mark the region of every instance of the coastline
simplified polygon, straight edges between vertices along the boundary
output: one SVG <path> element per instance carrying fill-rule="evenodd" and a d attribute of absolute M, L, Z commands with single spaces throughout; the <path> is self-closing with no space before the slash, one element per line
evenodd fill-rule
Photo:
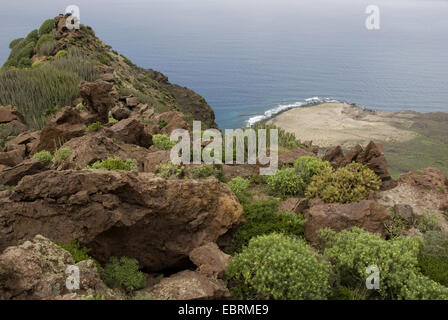
<path fill-rule="evenodd" d="M 392 174 L 396 177 L 401 173 L 433 166 L 448 174 L 448 160 L 446 156 L 448 152 L 448 113 L 437 112 L 429 113 L 419 113 L 414 111 L 406 110 L 395 112 L 389 112 L 374 110 L 343 102 L 319 102 L 285 110 L 261 122 L 273 125 L 295 134 L 300 141 L 311 141 L 324 149 L 339 145 L 345 150 L 357 144 L 364 146 L 372 140 L 383 144 Z"/>

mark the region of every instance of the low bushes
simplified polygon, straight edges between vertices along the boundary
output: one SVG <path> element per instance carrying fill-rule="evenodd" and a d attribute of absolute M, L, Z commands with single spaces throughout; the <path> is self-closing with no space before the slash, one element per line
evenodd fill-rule
<path fill-rule="evenodd" d="M 73 240 L 69 243 L 66 243 L 66 244 L 55 242 L 55 244 L 69 252 L 72 256 L 73 259 L 75 263 L 86 260 L 92 260 L 96 265 L 98 270 L 102 269 L 101 268 L 100 264 L 94 259 L 88 255 L 89 249 L 81 246 L 77 240 Z"/>
<path fill-rule="evenodd" d="M 42 24 L 39 29 L 39 33 L 41 37 L 46 34 L 50 34 L 55 26 L 55 20 L 53 19 L 46 19 Z"/>
<path fill-rule="evenodd" d="M 169 150 L 178 143 L 170 140 L 170 137 L 164 134 L 155 134 L 157 135 L 153 135 L 153 142 L 155 146 L 159 149 L 164 150 Z"/>
<path fill-rule="evenodd" d="M 340 276 L 341 283 L 354 289 L 361 283 L 365 283 L 367 266 L 376 265 L 380 271 L 380 285 L 379 294 L 385 299 L 448 299 L 448 288 L 442 286 L 420 273 L 418 266 L 418 258 L 420 242 L 417 238 L 401 237 L 389 241 L 382 239 L 379 235 L 370 233 L 354 226 L 353 230 L 336 233 L 329 229 L 320 230 L 320 235 L 325 244 L 324 256 L 328 257 Z"/>
<path fill-rule="evenodd" d="M 336 170 L 330 167 L 326 168 L 312 177 L 311 182 L 306 191 L 306 197 L 311 198 L 320 197 L 325 203 L 332 203 L 336 202 L 341 203 L 346 203 L 357 202 L 368 198 L 371 192 L 379 190 L 381 183 L 380 179 L 372 170 L 361 164 L 357 163 L 352 163 Z"/>
<path fill-rule="evenodd" d="M 297 174 L 294 168 L 286 168 L 279 170 L 274 174 L 266 178 L 267 183 L 270 188 L 272 193 L 282 196 L 299 196 L 304 194 L 304 190 L 306 186 L 304 181 L 299 174 Z"/>
<path fill-rule="evenodd" d="M 205 178 L 209 177 L 213 175 L 215 170 L 214 169 L 212 166 L 200 165 L 192 169 L 191 173 L 192 177 L 196 179 L 201 178 Z"/>
<path fill-rule="evenodd" d="M 181 165 L 176 165 L 170 162 L 169 163 L 157 165 L 156 168 L 156 172 L 157 176 L 164 178 L 172 178 L 170 177 L 181 178 L 185 173 L 185 167 Z"/>
<path fill-rule="evenodd" d="M 303 215 L 286 211 L 276 214 L 278 206 L 278 202 L 275 200 L 259 200 L 257 201 L 243 203 L 243 216 L 246 222 L 243 226 L 241 226 L 235 235 L 233 248 L 231 248 L 230 252 L 239 252 L 242 248 L 248 244 L 251 239 L 257 236 L 268 234 L 276 232 L 299 237 L 303 236 L 305 223 L 306 221 Z"/>
<path fill-rule="evenodd" d="M 146 285 L 146 279 L 144 274 L 139 271 L 138 261 L 134 259 L 123 257 L 119 259 L 115 257 L 112 257 L 109 263 L 105 265 L 104 270 L 101 275 L 101 277 L 105 284 L 111 288 L 121 287 L 127 291 L 128 293 L 136 290 L 144 288 Z"/>
<path fill-rule="evenodd" d="M 65 160 L 69 157 L 72 152 L 72 149 L 68 147 L 63 147 L 55 152 L 53 159 L 53 162 L 57 163 L 61 162 Z"/>
<path fill-rule="evenodd" d="M 240 202 L 247 194 L 247 190 L 250 184 L 250 181 L 241 177 L 237 177 L 232 179 L 227 183 L 230 188 L 235 195 L 240 199 Z"/>
<path fill-rule="evenodd" d="M 92 133 L 92 132 L 96 132 L 102 129 L 103 127 L 103 125 L 98 121 L 95 122 L 90 124 L 87 128 L 87 132 Z"/>
<path fill-rule="evenodd" d="M 33 155 L 33 158 L 37 159 L 42 162 L 47 163 L 47 164 L 51 162 L 53 158 L 52 154 L 48 151 L 44 150 L 41 151 Z"/>
<path fill-rule="evenodd" d="M 325 299 L 329 291 L 329 280 L 330 270 L 329 265 L 318 256 L 312 252 L 304 240 L 289 236 L 272 233 L 274 234 L 260 236 L 251 240 L 249 244 L 241 253 L 236 255 L 228 267 L 226 275 L 231 282 L 235 283 L 233 290 L 234 296 L 245 299 Z"/>
<path fill-rule="evenodd" d="M 445 286 L 448 286 L 448 234 L 444 232 L 433 231 L 429 231 L 424 234 L 422 245 L 418 257 L 418 263 L 422 273 L 431 279 Z"/>

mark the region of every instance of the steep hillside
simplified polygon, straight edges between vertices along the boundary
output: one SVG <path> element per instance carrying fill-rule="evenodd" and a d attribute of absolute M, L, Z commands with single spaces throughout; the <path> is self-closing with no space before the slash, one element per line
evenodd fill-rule
<path fill-rule="evenodd" d="M 167 77 L 160 73 L 150 69 L 144 69 L 136 66 L 128 59 L 97 38 L 92 28 L 82 25 L 79 30 L 70 30 L 66 28 L 66 16 L 60 15 L 55 18 L 46 20 L 38 30 L 33 30 L 24 38 L 13 40 L 10 45 L 11 53 L 0 73 L 0 105 L 15 105 L 24 116 L 28 125 L 35 129 L 41 129 L 47 118 L 61 108 L 76 103 L 80 95 L 78 88 L 81 81 L 91 81 L 110 78 L 114 81 L 114 88 L 120 96 L 130 96 L 137 97 L 141 103 L 145 103 L 154 108 L 156 112 L 179 111 L 183 113 L 187 121 L 199 120 L 209 127 L 216 127 L 214 112 L 202 97 L 190 90 L 170 83 Z"/>

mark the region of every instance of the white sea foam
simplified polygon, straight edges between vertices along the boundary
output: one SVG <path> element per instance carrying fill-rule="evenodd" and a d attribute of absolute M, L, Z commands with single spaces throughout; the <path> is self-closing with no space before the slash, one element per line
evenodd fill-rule
<path fill-rule="evenodd" d="M 268 110 L 262 115 L 257 115 L 250 118 L 246 121 L 246 126 L 251 126 L 261 121 L 269 119 L 278 114 L 287 110 L 300 107 L 311 104 L 315 103 L 332 102 L 339 102 L 339 101 L 329 98 L 312 97 L 304 100 L 305 101 L 300 101 L 289 104 L 279 105 L 276 107 Z"/>

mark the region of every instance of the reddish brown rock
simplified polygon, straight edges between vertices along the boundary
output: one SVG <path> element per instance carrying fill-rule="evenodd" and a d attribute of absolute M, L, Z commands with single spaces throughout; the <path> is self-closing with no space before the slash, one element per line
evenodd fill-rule
<path fill-rule="evenodd" d="M 84 135 L 87 131 L 80 114 L 80 111 L 75 108 L 65 107 L 56 113 L 47 123 L 41 132 L 39 142 L 36 148 L 36 152 L 44 150 L 52 152 L 59 148 L 63 144 L 70 139 Z"/>
<path fill-rule="evenodd" d="M 134 97 L 129 97 L 127 98 L 126 99 L 126 104 L 129 108 L 133 109 L 132 108 L 136 107 L 139 103 L 139 102 L 138 98 Z"/>
<path fill-rule="evenodd" d="M 0 106 L 0 123 L 6 123 L 14 121 L 18 121 L 24 124 L 25 124 L 25 120 L 22 114 L 14 107 L 10 105 L 8 106 Z"/>
<path fill-rule="evenodd" d="M 357 145 L 355 146 L 349 150 L 345 156 L 345 163 L 348 164 L 353 163 L 351 162 L 356 162 L 359 155 L 363 152 L 363 148 L 359 145 Z"/>
<path fill-rule="evenodd" d="M 345 166 L 346 162 L 344 154 L 342 149 L 341 146 L 336 146 L 327 152 L 321 160 L 328 161 L 331 163 L 333 167 L 337 168 Z"/>
<path fill-rule="evenodd" d="M 302 213 L 307 209 L 309 208 L 308 199 L 306 198 L 290 198 L 286 200 L 279 203 L 278 208 L 278 212 L 284 211 L 288 211 L 296 213 Z"/>
<path fill-rule="evenodd" d="M 98 80 L 94 82 L 82 82 L 79 87 L 80 93 L 84 101 L 86 101 L 89 110 L 97 115 L 99 121 L 105 123 L 108 121 L 108 117 L 109 111 L 113 108 L 118 97 L 116 92 L 113 89 L 113 85 L 110 83 L 102 80 Z"/>
<path fill-rule="evenodd" d="M 148 271 L 158 271 L 168 268 L 181 268 L 189 265 L 188 256 L 192 250 L 209 242 L 213 242 L 239 222 L 242 212 L 239 202 L 227 186 L 214 179 L 192 180 L 169 180 L 155 178 L 153 174 L 118 171 L 90 170 L 72 171 L 48 171 L 22 179 L 9 197 L 0 199 L 0 223 L 3 227 L 0 231 L 0 250 L 33 238 L 36 234 L 41 234 L 54 241 L 66 243 L 74 239 L 92 249 L 91 255 L 101 262 L 107 262 L 111 256 L 136 258 Z"/>
<path fill-rule="evenodd" d="M 161 151 L 157 151 L 146 154 L 148 155 L 145 157 L 144 166 L 144 172 L 155 172 L 158 165 L 163 164 L 170 162 L 170 151 L 160 150 Z"/>
<path fill-rule="evenodd" d="M 7 185 L 12 186 L 17 184 L 23 177 L 36 174 L 49 169 L 49 165 L 42 162 L 36 159 L 28 159 L 17 165 L 13 167 L 4 168 L 4 169 L 0 171 L 0 185 Z"/>
<path fill-rule="evenodd" d="M 198 272 L 204 274 L 208 276 L 215 276 L 220 277 L 224 276 L 227 267 L 233 258 L 221 251 L 215 243 L 210 242 L 191 251 L 189 256 L 191 261 L 198 267 Z"/>
<path fill-rule="evenodd" d="M 123 142 L 127 144 L 133 144 L 148 148 L 153 144 L 152 135 L 146 130 L 144 125 L 139 121 L 135 119 L 130 118 L 122 120 L 110 127 L 107 131 L 112 133 L 112 137 L 117 140 L 121 140 Z"/>
<path fill-rule="evenodd" d="M 197 272 L 186 270 L 188 271 L 183 271 L 163 279 L 151 289 L 150 293 L 155 299 L 162 300 L 206 300 L 230 298 L 231 296 L 225 284 L 220 280 L 215 280 L 205 276 Z"/>
<path fill-rule="evenodd" d="M 107 131 L 103 131 L 91 134 L 85 135 L 81 137 L 75 138 L 66 143 L 62 147 L 71 149 L 72 151 L 68 158 L 56 165 L 55 169 L 60 170 L 75 169 L 80 170 L 97 161 L 104 160 L 111 157 L 118 157 L 125 161 L 128 159 L 136 159 L 139 170 L 143 170 L 145 159 L 149 151 L 145 148 L 135 145 L 129 145 L 125 144 L 120 141 L 107 136 Z M 113 132 L 109 135 L 113 136 Z"/>
<path fill-rule="evenodd" d="M 115 119 L 119 121 L 125 119 L 129 118 L 130 114 L 130 110 L 127 108 L 123 106 L 118 106 L 120 105 L 116 106 L 111 110 L 111 113 L 114 118 Z"/>
<path fill-rule="evenodd" d="M 26 155 L 26 146 L 24 145 L 17 145 L 15 149 L 10 151 L 4 152 L 0 152 L 0 164 L 6 166 L 13 167 L 21 163 Z"/>
<path fill-rule="evenodd" d="M 181 129 L 190 130 L 190 127 L 185 119 L 185 117 L 183 113 L 176 111 L 168 111 L 170 112 L 165 112 L 158 115 L 154 117 L 154 121 L 158 124 L 162 121 L 166 121 L 167 125 L 161 129 L 161 133 L 165 134 L 170 135 L 173 130 L 177 129 Z"/>
<path fill-rule="evenodd" d="M 356 161 L 363 164 L 372 170 L 381 178 L 382 182 L 382 190 L 387 190 L 392 188 L 396 186 L 396 183 L 392 179 L 388 171 L 386 158 L 384 154 L 384 150 L 381 144 L 371 141 L 364 150 L 357 156 Z"/>
<path fill-rule="evenodd" d="M 293 149 L 285 152 L 279 153 L 278 158 L 278 165 L 280 169 L 284 166 L 290 166 L 294 164 L 297 160 L 299 157 L 306 156 L 314 156 L 314 154 L 313 153 L 306 150 L 298 147 L 298 148 Z"/>
<path fill-rule="evenodd" d="M 307 221 L 305 228 L 305 235 L 308 241 L 315 243 L 319 243 L 318 230 L 328 227 L 337 232 L 354 227 L 359 227 L 367 231 L 385 236 L 386 232 L 384 223 L 389 217 L 389 211 L 381 205 L 372 200 L 364 200 L 360 202 L 347 204 L 312 204 L 310 208 L 305 214 Z"/>

